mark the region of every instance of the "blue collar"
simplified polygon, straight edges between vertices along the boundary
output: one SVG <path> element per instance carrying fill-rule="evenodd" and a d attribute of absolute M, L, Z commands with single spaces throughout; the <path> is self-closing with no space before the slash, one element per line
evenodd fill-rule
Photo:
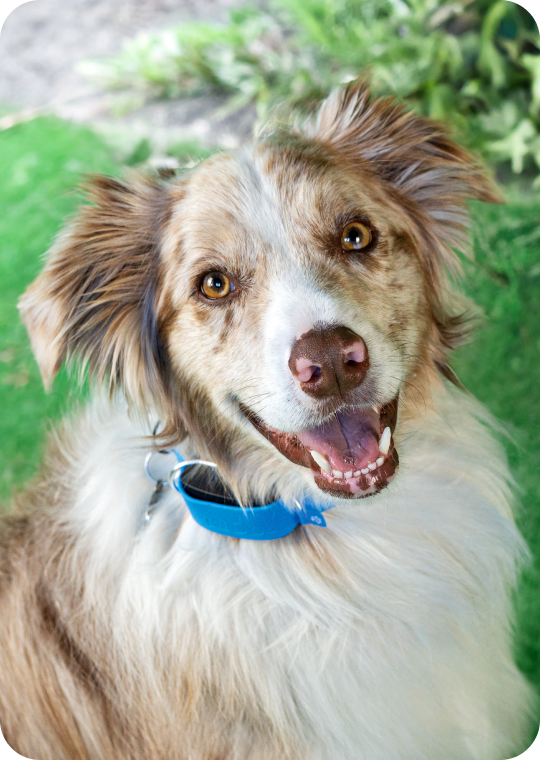
<path fill-rule="evenodd" d="M 199 525 L 212 532 L 235 538 L 261 541 L 278 539 L 287 536 L 299 525 L 313 524 L 326 528 L 326 521 L 321 513 L 330 507 L 318 505 L 307 498 L 302 505 L 297 501 L 297 510 L 291 511 L 281 499 L 265 506 L 244 508 L 226 505 L 193 497 L 185 491 L 180 477 L 182 469 L 192 464 L 198 464 L 215 467 L 215 463 L 198 460 L 184 460 L 177 449 L 173 450 L 179 462 L 170 473 L 169 484 L 181 495 L 193 518 Z"/>

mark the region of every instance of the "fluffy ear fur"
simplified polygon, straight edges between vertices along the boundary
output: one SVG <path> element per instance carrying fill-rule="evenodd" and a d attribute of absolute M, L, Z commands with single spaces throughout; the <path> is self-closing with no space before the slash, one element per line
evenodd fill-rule
<path fill-rule="evenodd" d="M 468 317 L 456 311 L 457 294 L 448 292 L 446 271 L 459 272 L 459 262 L 453 248 L 469 253 L 467 198 L 502 204 L 502 196 L 476 159 L 454 143 L 444 125 L 412 113 L 393 98 L 373 98 L 365 81 L 359 80 L 333 92 L 320 108 L 317 119 L 307 127 L 308 135 L 353 164 L 360 162 L 387 183 L 388 190 L 408 213 L 415 231 L 415 244 L 427 279 L 435 333 L 432 343 L 433 362 L 448 378 L 456 380 L 446 361 L 446 352 L 461 343 L 468 334 Z"/>
<path fill-rule="evenodd" d="M 63 361 L 76 353 L 100 382 L 107 378 L 111 389 L 121 384 L 129 399 L 144 403 L 156 397 L 163 385 L 165 350 L 160 338 L 157 303 L 160 287 L 160 270 L 159 255 L 161 231 L 168 217 L 170 206 L 166 187 L 161 180 L 137 176 L 128 183 L 104 177 L 91 178 L 85 188 L 90 204 L 82 207 L 71 225 L 61 234 L 52 248 L 45 269 L 21 298 L 19 305 L 46 388 L 50 386 Z"/>
<path fill-rule="evenodd" d="M 361 79 L 333 92 L 320 108 L 316 122 L 310 129 L 311 136 L 352 161 L 362 160 L 374 169 L 377 175 L 385 180 L 403 196 L 414 204 L 413 208 L 417 215 L 428 217 L 437 237 L 447 248 L 439 251 L 448 265 L 454 263 L 449 247 L 463 248 L 466 243 L 466 230 L 468 223 L 465 201 L 470 198 L 492 203 L 502 203 L 502 197 L 477 160 L 454 143 L 444 125 L 429 119 L 420 117 L 409 111 L 395 99 L 372 98 L 367 84 Z"/>

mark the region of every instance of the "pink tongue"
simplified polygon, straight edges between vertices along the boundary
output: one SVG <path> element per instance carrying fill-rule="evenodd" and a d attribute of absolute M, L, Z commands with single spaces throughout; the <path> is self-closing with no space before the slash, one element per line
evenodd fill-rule
<path fill-rule="evenodd" d="M 340 412 L 334 417 L 319 427 L 310 429 L 297 433 L 297 437 L 305 447 L 325 455 L 333 469 L 343 472 L 362 469 L 370 463 L 375 461 L 379 455 L 380 419 L 378 414 L 374 410 L 370 409 L 355 410 L 345 413 Z"/>

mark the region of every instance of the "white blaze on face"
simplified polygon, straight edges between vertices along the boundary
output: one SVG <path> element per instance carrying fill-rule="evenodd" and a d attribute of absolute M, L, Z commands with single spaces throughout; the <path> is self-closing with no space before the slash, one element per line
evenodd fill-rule
<path fill-rule="evenodd" d="M 362 308 L 362 283 L 358 283 L 358 295 L 340 293 L 325 287 L 316 274 L 321 261 L 312 265 L 295 250 L 295 225 L 289 217 L 289 210 L 272 177 L 262 171 L 250 155 L 240 153 L 237 158 L 242 179 L 242 212 L 245 229 L 256 230 L 258 239 L 265 242 L 257 254 L 266 256 L 264 287 L 265 291 L 257 321 L 261 333 L 254 357 L 244 363 L 243 382 L 252 374 L 258 388 L 258 397 L 252 394 L 246 405 L 271 426 L 283 431 L 294 432 L 320 422 L 316 401 L 305 393 L 295 384 L 288 364 L 292 348 L 296 340 L 313 328 L 345 326 L 363 339 L 368 349 L 370 366 L 366 380 L 371 396 L 369 403 L 389 402 L 397 394 L 405 369 L 402 354 Z M 311 207 L 313 200 L 311 196 L 304 198 L 307 189 L 301 183 L 295 189 L 295 204 L 303 199 Z"/>
<path fill-rule="evenodd" d="M 273 393 L 271 405 L 267 406 L 264 418 L 267 423 L 281 430 L 294 431 L 306 424 L 308 410 L 311 406 L 311 400 L 295 386 L 288 362 L 294 342 L 317 324 L 338 324 L 339 314 L 336 305 L 330 297 L 316 288 L 311 282 L 307 272 L 296 271 L 287 273 L 275 281 L 272 290 L 273 296 L 264 318 L 264 360 L 266 365 L 265 380 L 269 390 Z"/>
<path fill-rule="evenodd" d="M 290 270 L 277 277 L 272 285 L 272 298 L 263 318 L 264 347 L 262 354 L 265 366 L 264 377 L 265 389 L 271 396 L 260 415 L 266 423 L 280 430 L 294 432 L 313 423 L 313 415 L 318 403 L 304 393 L 294 382 L 289 366 L 289 359 L 294 342 L 313 328 L 340 326 L 347 327 L 363 338 L 368 350 L 370 365 L 370 386 L 376 393 L 376 398 L 371 399 L 372 403 L 389 402 L 397 393 L 403 371 L 403 364 L 396 350 L 379 330 L 371 324 L 359 305 L 349 303 L 343 298 L 326 292 L 317 286 L 309 271 L 291 266 Z"/>

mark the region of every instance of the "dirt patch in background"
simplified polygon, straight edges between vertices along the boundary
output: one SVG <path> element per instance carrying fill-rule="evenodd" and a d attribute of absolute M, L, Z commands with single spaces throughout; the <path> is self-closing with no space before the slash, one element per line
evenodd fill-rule
<path fill-rule="evenodd" d="M 207 95 L 175 101 L 155 102 L 119 116 L 111 112 L 112 96 L 75 71 L 76 64 L 82 60 L 105 58 L 118 54 L 126 41 L 141 32 L 160 30 L 193 19 L 222 23 L 227 20 L 229 9 L 245 4 L 243 0 L 33 0 L 16 8 L 6 20 L 0 35 L 0 105 L 6 110 L 18 112 L 39 109 L 76 122 L 91 124 L 113 144 L 122 145 L 127 150 L 142 139 L 148 139 L 157 154 L 169 143 L 194 139 L 209 147 L 234 147 L 249 135 L 255 118 L 254 109 L 248 108 L 225 119 L 219 111 L 224 101 L 217 96 Z"/>

